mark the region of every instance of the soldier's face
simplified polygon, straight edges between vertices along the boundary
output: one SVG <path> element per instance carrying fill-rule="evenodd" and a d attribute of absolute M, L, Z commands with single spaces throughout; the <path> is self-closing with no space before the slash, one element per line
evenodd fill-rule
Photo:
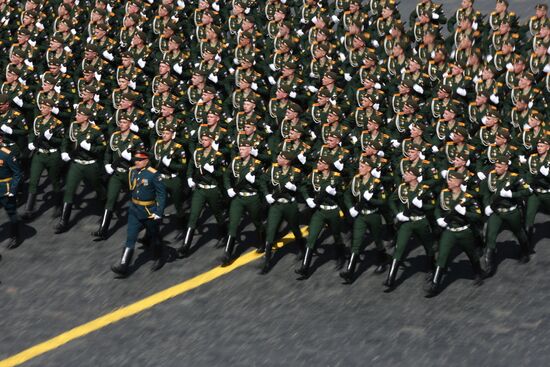
<path fill-rule="evenodd" d="M 276 98 L 279 99 L 284 99 L 288 97 L 288 94 L 284 91 L 280 89 L 277 89 L 276 94 Z"/>
<path fill-rule="evenodd" d="M 197 85 L 203 82 L 202 76 L 201 76 L 197 74 L 193 74 L 191 80 L 192 85 L 196 86 Z"/>
<path fill-rule="evenodd" d="M 443 117 L 445 121 L 450 121 L 454 119 L 455 115 L 454 113 L 448 110 L 445 110 L 443 114 Z"/>
<path fill-rule="evenodd" d="M 532 117 L 529 117 L 528 122 L 529 126 L 532 128 L 534 128 L 540 125 L 540 121 Z"/>
<path fill-rule="evenodd" d="M 278 155 L 277 158 L 277 162 L 280 166 L 284 166 L 285 167 L 289 165 L 290 161 L 284 158 L 280 155 Z"/>
<path fill-rule="evenodd" d="M 410 88 L 407 86 L 403 84 L 399 84 L 398 89 L 400 94 L 409 94 L 410 92 Z"/>
<path fill-rule="evenodd" d="M 539 18 L 543 18 L 546 14 L 546 13 L 545 9 L 541 8 L 537 8 L 535 14 L 536 17 Z"/>
<path fill-rule="evenodd" d="M 295 130 L 291 130 L 289 134 L 289 138 L 294 141 L 299 139 L 300 138 L 300 134 L 299 132 Z"/>
<path fill-rule="evenodd" d="M 242 89 L 246 89 L 250 88 L 250 82 L 249 84 L 246 80 L 242 79 L 239 82 L 239 87 Z"/>
<path fill-rule="evenodd" d="M 550 145 L 543 143 L 538 143 L 537 146 L 537 152 L 539 155 L 543 155 L 549 151 Z"/>
<path fill-rule="evenodd" d="M 240 146 L 239 149 L 239 156 L 244 159 L 249 157 L 250 156 L 251 148 L 250 146 Z"/>
<path fill-rule="evenodd" d="M 166 143 L 172 140 L 173 134 L 173 132 L 168 130 L 164 130 L 162 133 L 162 139 L 164 143 Z"/>
<path fill-rule="evenodd" d="M 410 159 L 412 160 L 416 160 L 417 159 L 419 155 L 419 151 L 415 149 L 411 149 L 407 151 Z"/>
<path fill-rule="evenodd" d="M 476 97 L 476 105 L 479 106 L 480 106 L 486 103 L 488 98 L 483 95 L 479 95 L 477 96 Z"/>
<path fill-rule="evenodd" d="M 137 159 L 139 160 L 135 160 L 135 166 L 137 169 L 141 169 L 145 168 L 148 164 L 149 160 L 147 159 Z"/>
<path fill-rule="evenodd" d="M 491 127 L 495 125 L 499 121 L 493 116 L 487 116 L 485 125 L 488 127 Z"/>
<path fill-rule="evenodd" d="M 218 115 L 212 114 L 208 114 L 207 117 L 207 124 L 210 126 L 215 125 L 219 120 L 220 119 Z"/>
<path fill-rule="evenodd" d="M 0 113 L 5 113 L 9 108 L 9 103 L 3 103 L 5 104 L 0 104 Z"/>
<path fill-rule="evenodd" d="M 418 137 L 422 135 L 422 130 L 419 129 L 415 127 L 412 127 L 411 130 L 411 137 L 414 138 Z"/>
<path fill-rule="evenodd" d="M 131 123 L 129 120 L 124 119 L 119 121 L 119 128 L 121 132 L 125 132 L 129 130 Z"/>
<path fill-rule="evenodd" d="M 334 148 L 339 145 L 340 140 L 337 138 L 333 136 L 329 136 L 327 140 L 327 144 L 329 148 Z"/>
<path fill-rule="evenodd" d="M 161 109 L 161 113 L 163 117 L 168 117 L 172 115 L 174 111 L 175 110 L 171 107 L 167 106 L 162 106 Z"/>
<path fill-rule="evenodd" d="M 501 136 L 497 135 L 495 138 L 495 143 L 497 146 L 501 146 L 507 143 L 507 139 Z"/>
<path fill-rule="evenodd" d="M 243 109 L 245 113 L 249 113 L 253 111 L 255 107 L 255 105 L 254 103 L 249 101 L 245 101 L 243 105 Z"/>
<path fill-rule="evenodd" d="M 501 175 L 505 173 L 508 169 L 508 165 L 506 164 L 496 163 L 495 166 L 495 170 L 498 175 Z"/>
<path fill-rule="evenodd" d="M 461 134 L 457 133 L 451 133 L 451 140 L 455 143 L 460 143 L 464 141 L 464 137 Z"/>
<path fill-rule="evenodd" d="M 201 139 L 201 144 L 203 148 L 208 148 L 210 147 L 212 143 L 212 139 L 206 136 L 203 136 Z"/>
<path fill-rule="evenodd" d="M 449 177 L 447 180 L 447 184 L 449 189 L 452 190 L 460 187 L 463 181 L 463 180 L 456 178 Z"/>
<path fill-rule="evenodd" d="M 321 172 L 328 170 L 328 164 L 322 161 L 318 161 L 317 166 L 317 170 Z"/>
<path fill-rule="evenodd" d="M 360 163 L 359 168 L 359 174 L 363 176 L 364 176 L 371 172 L 371 168 L 370 165 L 364 163 Z"/>
<path fill-rule="evenodd" d="M 122 60 L 122 65 L 127 68 L 128 67 L 131 65 L 132 59 L 128 57 L 123 57 Z"/>
<path fill-rule="evenodd" d="M 387 18 L 391 17 L 392 13 L 393 13 L 391 9 L 384 7 L 386 8 L 383 8 L 382 13 L 382 17 L 385 19 L 389 19 Z"/>
<path fill-rule="evenodd" d="M 500 27 L 499 25 L 499 30 L 501 34 L 505 34 L 509 32 L 510 28 L 510 25 L 507 23 L 501 23 Z"/>
<path fill-rule="evenodd" d="M 513 68 L 514 66 L 514 73 L 518 73 L 522 72 L 525 68 L 525 64 L 521 61 L 519 62 L 514 63 Z"/>
<path fill-rule="evenodd" d="M 247 123 L 246 125 L 245 123 L 244 129 L 245 135 L 249 136 L 253 134 L 255 132 L 256 128 L 255 126 Z"/>
<path fill-rule="evenodd" d="M 80 124 L 84 123 L 84 122 L 88 121 L 88 116 L 85 115 L 81 113 L 77 113 L 75 117 L 76 122 Z"/>
<path fill-rule="evenodd" d="M 405 172 L 403 175 L 403 178 L 406 183 L 410 183 L 416 180 L 418 178 L 415 175 L 409 172 Z"/>
<path fill-rule="evenodd" d="M 27 42 L 29 38 L 28 36 L 22 34 L 18 34 L 17 38 L 18 42 L 18 43 L 23 44 Z"/>
<path fill-rule="evenodd" d="M 497 2 L 495 8 L 495 10 L 497 13 L 501 13 L 505 11 L 506 9 L 506 5 L 502 2 Z"/>
<path fill-rule="evenodd" d="M 162 75 L 164 75 L 169 72 L 170 68 L 170 66 L 169 65 L 165 63 L 161 63 L 159 66 L 159 73 Z"/>
<path fill-rule="evenodd" d="M 122 99 L 121 103 L 120 104 L 120 108 L 123 109 L 127 109 L 131 107 L 132 106 L 132 102 L 126 99 Z"/>
<path fill-rule="evenodd" d="M 461 3 L 461 7 L 463 8 L 467 8 L 471 7 L 472 4 L 470 0 L 462 0 Z"/>
<path fill-rule="evenodd" d="M 6 77 L 6 81 L 9 83 L 11 83 L 18 79 L 18 78 L 17 74 L 16 74 L 9 72 L 11 73 L 8 73 Z"/>
<path fill-rule="evenodd" d="M 460 168 L 464 167 L 466 163 L 463 159 L 456 157 L 455 158 L 453 161 L 453 166 L 456 168 Z"/>
<path fill-rule="evenodd" d="M 367 124 L 367 130 L 370 132 L 372 132 L 378 129 L 378 125 L 377 124 L 370 121 Z"/>
<path fill-rule="evenodd" d="M 48 92 L 52 90 L 54 86 L 55 85 L 53 85 L 49 83 L 45 82 L 43 85 L 43 91 Z"/>
<path fill-rule="evenodd" d="M 118 84 L 121 89 L 126 89 L 128 86 L 128 80 L 127 80 L 123 78 L 119 78 L 118 80 Z"/>
<path fill-rule="evenodd" d="M 530 86 L 531 82 L 528 78 L 521 78 L 519 81 L 518 86 L 522 89 L 526 88 Z"/>

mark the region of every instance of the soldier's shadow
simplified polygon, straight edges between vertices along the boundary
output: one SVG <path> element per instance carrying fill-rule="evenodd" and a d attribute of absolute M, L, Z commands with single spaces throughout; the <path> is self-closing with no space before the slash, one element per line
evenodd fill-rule
<path fill-rule="evenodd" d="M 27 240 L 37 235 L 37 231 L 35 228 L 20 221 L 19 227 L 21 239 L 21 243 L 17 247 L 23 246 L 26 240 Z M 2 243 L 10 238 L 11 230 L 10 226 L 10 222 L 4 222 L 0 227 L 0 243 Z M 12 248 L 13 251 L 16 248 Z"/>
<path fill-rule="evenodd" d="M 354 278 L 350 284 L 354 282 L 370 269 L 376 265 L 376 260 L 377 252 L 373 249 L 371 250 L 367 250 L 363 251 L 360 255 L 361 260 L 359 263 L 355 273 Z"/>
<path fill-rule="evenodd" d="M 501 263 L 508 259 L 518 260 L 520 256 L 520 248 L 518 240 L 509 240 L 502 242 L 497 242 L 496 253 L 494 259 L 495 275 Z"/>

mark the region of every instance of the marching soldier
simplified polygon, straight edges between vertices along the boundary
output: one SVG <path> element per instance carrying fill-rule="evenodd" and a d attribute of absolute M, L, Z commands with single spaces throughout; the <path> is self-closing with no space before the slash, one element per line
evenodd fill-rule
<path fill-rule="evenodd" d="M 119 121 L 119 130 L 113 133 L 110 138 L 108 147 L 106 148 L 103 162 L 105 170 L 109 177 L 107 188 L 107 198 L 99 229 L 91 235 L 101 240 L 106 240 L 114 208 L 120 192 L 122 188 L 128 190 L 128 174 L 132 159 L 132 151 L 143 150 L 144 146 L 139 136 L 130 131 L 131 121 L 128 117 L 122 117 Z"/>
<path fill-rule="evenodd" d="M 22 178 L 22 172 L 17 159 L 11 150 L 4 146 L 1 146 L 4 140 L 4 132 L 0 132 L 0 206 L 4 208 L 9 218 L 11 227 L 10 239 L 7 246 L 8 249 L 16 248 L 21 243 L 21 239 L 19 227 L 19 219 L 17 213 L 16 195 Z"/>
<path fill-rule="evenodd" d="M 301 185 L 301 170 L 292 166 L 291 163 L 296 157 L 295 153 L 288 151 L 282 151 L 277 157 L 275 162 L 266 172 L 261 182 L 262 190 L 265 195 L 265 199 L 269 206 L 266 224 L 267 228 L 266 233 L 265 248 L 260 248 L 258 252 L 265 251 L 264 263 L 260 273 L 265 274 L 270 270 L 270 262 L 272 255 L 272 251 L 276 235 L 282 220 L 286 220 L 290 229 L 294 236 L 295 240 L 300 248 L 299 251 L 302 252 L 305 242 L 299 227 L 299 211 L 296 199 L 298 187 Z"/>
<path fill-rule="evenodd" d="M 138 236 L 140 230 L 145 227 L 149 245 L 151 246 L 154 261 L 151 267 L 151 271 L 159 270 L 163 265 L 164 260 L 162 254 L 162 244 L 160 240 L 159 228 L 161 219 L 164 211 L 166 194 L 165 187 L 159 174 L 155 169 L 149 166 L 149 154 L 145 151 L 141 150 L 134 153 L 135 166 L 130 168 L 128 175 L 129 183 L 129 187 L 131 191 L 131 200 L 128 212 L 128 220 L 127 239 L 120 262 L 112 266 L 111 270 L 115 273 L 123 277 L 128 275 L 131 262 Z"/>

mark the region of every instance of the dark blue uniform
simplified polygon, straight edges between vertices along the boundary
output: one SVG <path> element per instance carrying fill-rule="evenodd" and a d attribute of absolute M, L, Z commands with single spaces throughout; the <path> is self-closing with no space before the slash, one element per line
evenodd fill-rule
<path fill-rule="evenodd" d="M 15 196 L 22 177 L 21 169 L 13 152 L 9 149 L 5 147 L 0 147 L 0 206 L 5 209 L 12 223 L 17 223 L 18 219 L 16 209 L 16 203 Z"/>
<path fill-rule="evenodd" d="M 129 187 L 131 191 L 131 200 L 129 206 L 129 211 L 126 248 L 134 249 L 137 239 L 139 231 L 145 226 L 150 243 L 155 245 L 159 238 L 159 224 L 160 220 L 154 220 L 154 214 L 161 218 L 165 207 L 166 197 L 166 190 L 159 174 L 153 167 L 148 167 L 141 170 L 131 168 L 129 172 Z"/>

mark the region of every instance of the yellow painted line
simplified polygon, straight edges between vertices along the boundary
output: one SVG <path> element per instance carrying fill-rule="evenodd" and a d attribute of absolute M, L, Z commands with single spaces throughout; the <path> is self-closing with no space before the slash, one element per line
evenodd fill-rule
<path fill-rule="evenodd" d="M 67 343 L 110 325 L 124 319 L 137 314 L 175 297 L 181 295 L 202 285 L 212 281 L 263 256 L 263 254 L 259 254 L 254 251 L 251 251 L 237 258 L 230 266 L 224 267 L 217 267 L 183 282 L 152 295 L 134 303 L 116 310 L 112 312 L 60 334 L 46 341 L 31 347 L 19 353 L 0 361 L 0 367 L 11 367 L 19 365 L 48 352 L 58 348 Z M 277 248 L 283 247 L 286 243 L 291 241 L 294 237 L 292 233 L 288 233 L 281 241 L 277 243 Z M 307 233 L 307 227 L 302 229 L 303 234 Z"/>

